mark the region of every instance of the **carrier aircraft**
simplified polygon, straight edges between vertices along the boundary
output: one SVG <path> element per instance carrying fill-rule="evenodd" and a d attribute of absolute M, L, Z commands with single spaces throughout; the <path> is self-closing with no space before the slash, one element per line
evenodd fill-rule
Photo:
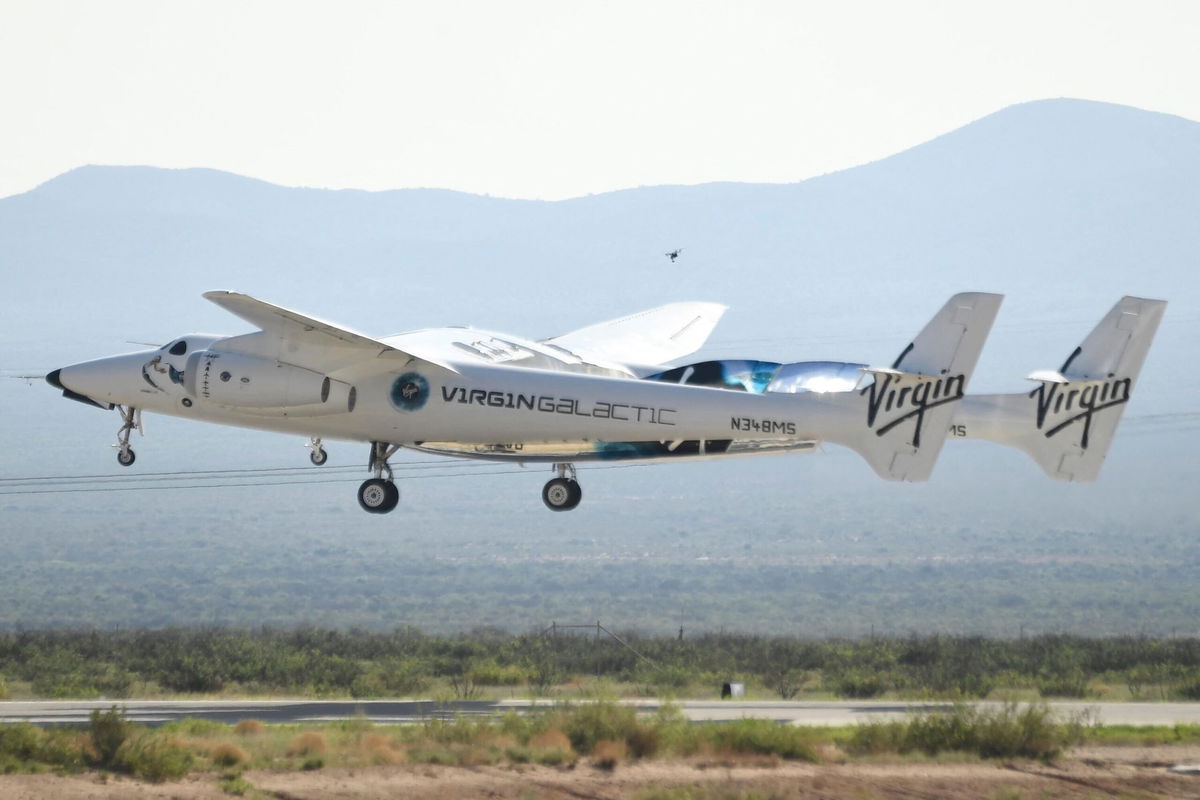
<path fill-rule="evenodd" d="M 1003 297 L 975 291 L 953 295 L 889 365 L 823 361 L 711 360 L 679 364 L 702 347 L 726 309 L 717 303 L 678 302 L 538 341 L 465 327 L 426 329 L 377 338 L 236 292 L 216 291 L 203 296 L 258 328 L 236 336 L 184 335 L 159 348 L 78 363 L 52 371 L 45 379 L 67 398 L 119 413 L 122 422 L 115 447 L 120 465 L 134 464 L 131 433 L 140 429 L 144 412 L 308 436 L 312 464 L 326 464 L 325 440 L 359 441 L 369 446 L 368 477 L 358 489 L 358 503 L 370 513 L 394 510 L 400 498 L 389 461 L 401 448 L 447 456 L 550 465 L 552 478 L 542 488 L 543 503 L 555 512 L 574 509 L 583 497 L 574 464 L 591 461 L 710 458 L 810 451 L 823 442 L 852 448 L 881 478 L 903 481 L 926 481 L 947 438 L 980 438 L 1023 450 L 1053 479 L 1085 482 L 1096 479 L 1165 308 L 1165 301 L 1128 297 L 1121 298 L 1059 367 L 1034 371 L 1025 390 L 1009 394 L 967 394 L 968 384 Z"/>

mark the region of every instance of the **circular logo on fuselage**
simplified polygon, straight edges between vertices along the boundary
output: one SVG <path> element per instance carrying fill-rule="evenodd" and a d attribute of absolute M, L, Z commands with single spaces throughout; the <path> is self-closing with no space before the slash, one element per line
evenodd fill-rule
<path fill-rule="evenodd" d="M 429 395 L 429 386 L 427 380 L 422 376 L 416 373 L 405 373 L 397 378 L 393 383 L 390 392 L 390 399 L 393 406 L 399 410 L 406 411 L 414 411 L 420 409 L 425 403 Z"/>

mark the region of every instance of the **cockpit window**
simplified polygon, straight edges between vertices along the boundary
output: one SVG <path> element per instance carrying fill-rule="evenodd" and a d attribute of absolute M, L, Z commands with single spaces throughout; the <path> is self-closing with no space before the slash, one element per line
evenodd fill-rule
<path fill-rule="evenodd" d="M 169 354 L 178 356 L 187 353 L 187 344 L 186 340 L 180 340 L 170 347 Z"/>

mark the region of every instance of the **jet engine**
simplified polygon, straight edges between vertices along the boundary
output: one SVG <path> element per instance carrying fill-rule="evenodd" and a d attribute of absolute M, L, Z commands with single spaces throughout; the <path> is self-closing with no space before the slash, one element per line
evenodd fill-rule
<path fill-rule="evenodd" d="M 265 409 L 305 407 L 319 413 L 339 413 L 353 410 L 356 392 L 352 386 L 312 370 L 274 360 L 238 354 L 200 350 L 189 355 L 184 375 L 184 389 L 191 396 L 201 402 L 230 407 L 253 409 Z"/>

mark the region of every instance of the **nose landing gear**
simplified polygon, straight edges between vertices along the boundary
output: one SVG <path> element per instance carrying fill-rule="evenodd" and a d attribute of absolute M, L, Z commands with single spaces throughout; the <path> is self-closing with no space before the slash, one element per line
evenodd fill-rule
<path fill-rule="evenodd" d="M 123 423 L 118 432 L 118 442 L 114 447 L 118 448 L 117 459 L 119 464 L 128 467 L 135 463 L 136 455 L 129 442 L 131 434 L 134 429 L 138 430 L 139 434 L 144 435 L 141 410 L 128 406 L 119 406 L 115 406 L 121 415 Z"/>
<path fill-rule="evenodd" d="M 399 450 L 400 446 L 382 442 L 372 442 L 372 446 L 368 467 L 375 472 L 375 478 L 367 480 L 360 485 L 358 492 L 358 500 L 361 507 L 369 513 L 386 513 L 392 511 L 398 504 L 400 496 L 398 488 L 394 484 L 392 470 L 387 460 Z"/>
<path fill-rule="evenodd" d="M 322 441 L 320 437 L 311 437 L 310 442 L 307 446 L 310 451 L 310 461 L 316 466 L 324 465 L 328 459 L 328 455 L 322 445 Z"/>
<path fill-rule="evenodd" d="M 578 506 L 582 498 L 582 490 L 576 478 L 576 471 L 574 465 L 567 463 L 559 463 L 554 465 L 554 469 L 558 472 L 558 477 L 552 479 L 546 483 L 542 491 L 542 498 L 545 505 L 553 511 L 565 511 L 574 509 Z"/>

